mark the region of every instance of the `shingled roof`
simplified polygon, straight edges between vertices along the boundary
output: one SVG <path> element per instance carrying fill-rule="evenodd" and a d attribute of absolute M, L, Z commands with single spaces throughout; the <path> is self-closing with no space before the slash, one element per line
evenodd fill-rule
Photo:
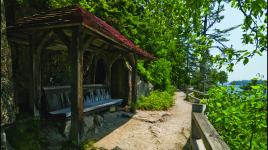
<path fill-rule="evenodd" d="M 82 8 L 78 5 L 74 6 L 62 8 L 41 12 L 32 16 L 26 17 L 21 18 L 17 20 L 16 24 L 12 27 L 10 27 L 10 29 L 14 28 L 19 29 L 36 29 L 40 27 L 50 27 L 60 25 L 67 25 L 82 24 L 82 25 L 92 29 L 96 30 L 109 37 L 130 49 L 133 49 L 139 56 L 151 59 L 155 59 L 155 57 L 151 54 L 145 51 L 139 47 L 135 45 L 132 41 L 128 39 L 124 36 L 117 30 L 102 20 L 91 13 Z"/>

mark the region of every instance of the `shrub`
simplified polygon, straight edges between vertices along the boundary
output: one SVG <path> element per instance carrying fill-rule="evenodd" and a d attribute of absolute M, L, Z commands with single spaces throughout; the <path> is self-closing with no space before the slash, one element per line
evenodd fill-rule
<path fill-rule="evenodd" d="M 157 91 L 152 91 L 148 97 L 144 97 L 142 96 L 137 102 L 137 107 L 138 109 L 147 110 L 166 110 L 172 106 L 174 104 L 173 95 L 166 91 L 161 91 L 155 90 Z"/>
<path fill-rule="evenodd" d="M 236 90 L 234 86 L 226 87 L 217 87 L 210 89 L 208 93 L 210 97 L 206 100 L 208 111 L 208 117 L 210 121 L 231 149 L 266 149 L 267 141 L 267 124 L 266 120 L 267 108 L 267 85 L 256 85 L 255 86 L 251 86 L 251 90 Z"/>
<path fill-rule="evenodd" d="M 172 85 L 171 85 L 167 86 L 167 87 L 166 91 L 171 95 L 173 95 L 176 90 L 176 87 Z"/>

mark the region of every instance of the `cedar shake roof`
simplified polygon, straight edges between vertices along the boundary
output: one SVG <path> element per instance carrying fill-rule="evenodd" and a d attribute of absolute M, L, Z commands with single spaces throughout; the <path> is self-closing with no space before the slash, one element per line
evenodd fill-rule
<path fill-rule="evenodd" d="M 53 26 L 62 25 L 71 25 L 69 26 L 82 24 L 84 26 L 98 31 L 130 49 L 133 49 L 139 56 L 150 59 L 155 59 L 155 57 L 151 54 L 136 46 L 132 41 L 128 39 L 124 36 L 121 33 L 111 26 L 104 21 L 77 5 L 73 6 L 62 8 L 41 12 L 32 16 L 26 17 L 25 17 L 18 19 L 14 26 L 10 27 L 10 29 L 32 29 L 42 27 L 49 27 L 53 28 Z"/>

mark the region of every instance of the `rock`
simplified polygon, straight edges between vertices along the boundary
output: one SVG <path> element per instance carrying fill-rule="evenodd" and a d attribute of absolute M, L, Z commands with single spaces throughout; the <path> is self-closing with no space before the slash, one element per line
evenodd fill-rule
<path fill-rule="evenodd" d="M 134 114 L 125 112 L 124 112 L 120 115 L 123 117 L 131 118 Z"/>
<path fill-rule="evenodd" d="M 84 125 L 84 131 L 86 131 L 86 132 L 90 129 L 94 128 L 94 118 L 91 116 L 84 116 L 84 123 L 83 121 Z"/>
<path fill-rule="evenodd" d="M 83 130 L 82 141 L 87 139 L 87 138 L 90 134 L 91 130 L 92 132 L 94 128 L 94 117 L 90 116 L 84 116 L 83 126 Z"/>
<path fill-rule="evenodd" d="M 102 127 L 104 119 L 103 117 L 99 115 L 95 115 L 94 118 L 94 124 L 95 126 L 99 126 Z"/>
<path fill-rule="evenodd" d="M 152 134 L 154 137 L 158 137 L 160 133 L 161 130 L 157 127 L 155 126 L 149 126 L 149 130 Z"/>
<path fill-rule="evenodd" d="M 49 129 L 47 133 L 47 138 L 49 139 L 49 143 L 51 143 L 51 145 L 58 145 L 58 143 L 60 143 L 66 140 L 65 139 L 56 129 Z"/>
<path fill-rule="evenodd" d="M 71 127 L 71 121 L 69 120 L 70 121 L 66 121 L 64 129 L 64 135 L 65 137 L 69 137 L 69 135 Z"/>
<path fill-rule="evenodd" d="M 110 150 L 124 150 L 122 149 L 118 146 L 115 147 Z"/>
<path fill-rule="evenodd" d="M 67 138 L 66 138 L 61 134 L 57 128 L 53 127 L 46 127 L 46 128 L 42 130 L 42 133 L 44 137 L 47 142 L 46 149 L 51 150 L 60 150 L 62 147 L 60 143 L 66 142 L 67 140 Z"/>
<path fill-rule="evenodd" d="M 116 106 L 112 106 L 109 108 L 109 112 L 115 112 L 116 110 Z"/>
<path fill-rule="evenodd" d="M 103 147 L 99 147 L 98 150 L 109 150 Z"/>

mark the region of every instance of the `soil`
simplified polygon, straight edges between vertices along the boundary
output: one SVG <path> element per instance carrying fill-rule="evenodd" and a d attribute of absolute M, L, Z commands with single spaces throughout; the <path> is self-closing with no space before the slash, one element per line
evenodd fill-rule
<path fill-rule="evenodd" d="M 100 149 L 135 150 L 173 150 L 188 149 L 186 144 L 190 135 L 191 121 L 191 103 L 184 101 L 186 95 L 182 92 L 176 92 L 174 96 L 175 100 L 175 103 L 173 107 L 166 111 L 144 111 L 138 110 L 136 114 L 132 116 L 129 120 L 96 142 L 94 145 Z"/>

